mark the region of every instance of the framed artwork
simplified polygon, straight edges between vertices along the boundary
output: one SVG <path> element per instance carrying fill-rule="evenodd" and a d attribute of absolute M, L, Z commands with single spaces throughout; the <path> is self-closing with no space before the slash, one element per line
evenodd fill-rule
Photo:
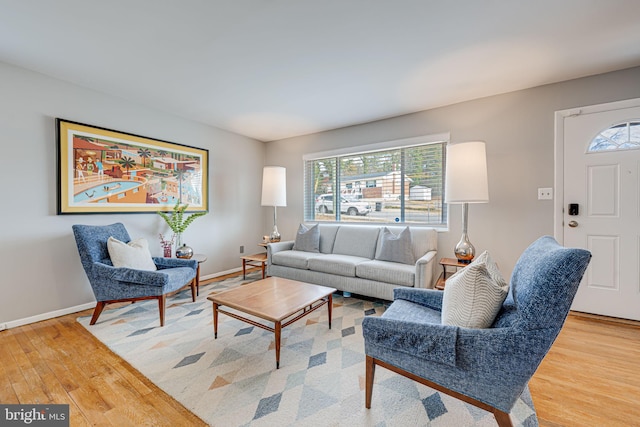
<path fill-rule="evenodd" d="M 171 211 L 177 202 L 189 205 L 187 212 L 208 211 L 208 150 L 140 136 L 69 121 L 58 118 L 56 122 L 58 149 L 58 214 L 119 213 L 141 213 L 163 211 Z"/>

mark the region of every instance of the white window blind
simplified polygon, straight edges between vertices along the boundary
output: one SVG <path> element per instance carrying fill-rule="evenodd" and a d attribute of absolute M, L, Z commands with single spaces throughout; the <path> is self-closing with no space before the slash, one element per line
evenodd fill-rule
<path fill-rule="evenodd" d="M 305 220 L 320 221 L 427 224 L 433 226 L 446 225 L 446 207 L 443 202 L 445 155 L 446 140 L 415 145 L 402 146 L 309 159 L 305 160 L 305 183 L 304 187 L 305 213 Z"/>

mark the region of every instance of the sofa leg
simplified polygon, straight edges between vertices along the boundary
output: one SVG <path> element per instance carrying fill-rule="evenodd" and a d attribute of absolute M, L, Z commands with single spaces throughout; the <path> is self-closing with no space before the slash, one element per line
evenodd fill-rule
<path fill-rule="evenodd" d="M 94 310 L 90 323 L 90 325 L 94 325 L 106 305 L 106 302 L 102 301 L 98 301 Z"/>
<path fill-rule="evenodd" d="M 371 409 L 372 392 L 374 380 L 375 368 L 375 362 L 372 357 L 367 355 L 366 358 L 365 391 L 365 406 L 367 409 Z"/>

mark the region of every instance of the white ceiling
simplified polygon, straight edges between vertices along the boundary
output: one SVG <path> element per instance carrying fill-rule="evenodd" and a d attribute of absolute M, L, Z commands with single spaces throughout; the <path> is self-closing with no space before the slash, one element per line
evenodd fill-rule
<path fill-rule="evenodd" d="M 629 0 L 175 0 L 0 0 L 0 60 L 164 111 L 264 141 L 274 140 L 366 122 L 482 97 L 640 65 L 640 0 Z"/>

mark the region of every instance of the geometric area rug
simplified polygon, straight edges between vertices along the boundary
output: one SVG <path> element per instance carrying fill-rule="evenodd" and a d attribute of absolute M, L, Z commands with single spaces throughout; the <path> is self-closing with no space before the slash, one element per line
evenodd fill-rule
<path fill-rule="evenodd" d="M 333 295 L 332 329 L 328 329 L 326 306 L 282 329 L 280 369 L 275 369 L 274 334 L 223 314 L 219 315 L 218 338 L 214 340 L 211 302 L 206 299 L 209 294 L 248 283 L 260 277 L 255 272 L 244 279 L 238 277 L 202 285 L 195 304 L 188 289 L 167 300 L 165 326 L 160 328 L 157 301 L 145 301 L 105 310 L 95 325 L 89 326 L 90 316 L 77 318 L 85 328 L 159 387 L 211 426 L 374 426 L 378 427 L 405 426 L 461 427 L 468 426 L 497 426 L 493 415 L 380 367 L 376 369 L 371 410 L 364 407 L 365 368 L 364 344 L 361 325 L 365 316 L 380 316 L 390 302 L 352 297 L 344 298 L 339 292 Z M 526 388 L 510 414 L 514 425 L 526 427 L 539 425 L 529 392 Z"/>

